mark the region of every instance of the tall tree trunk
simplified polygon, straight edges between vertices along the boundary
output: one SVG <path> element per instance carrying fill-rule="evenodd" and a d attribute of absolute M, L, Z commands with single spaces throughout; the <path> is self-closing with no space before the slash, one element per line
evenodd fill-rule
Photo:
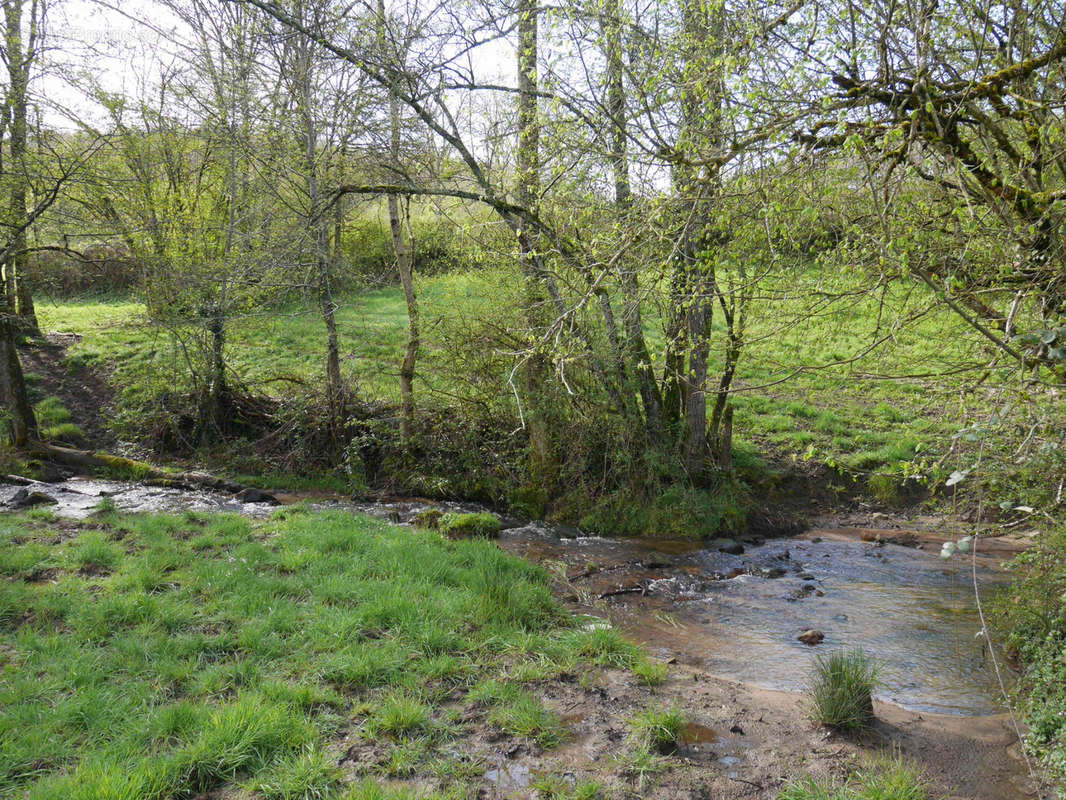
<path fill-rule="evenodd" d="M 24 47 L 22 32 L 22 0 L 6 0 L 4 7 L 6 28 L 5 45 L 9 77 L 8 104 L 11 113 L 8 152 L 7 178 L 9 182 L 9 224 L 16 230 L 12 252 L 5 267 L 9 306 L 13 305 L 18 316 L 17 324 L 20 329 L 35 335 L 40 332 L 32 297 L 32 288 L 28 273 L 27 235 L 26 228 L 27 215 L 28 177 L 26 159 L 28 132 L 28 88 L 30 64 L 36 39 L 37 9 L 36 1 L 31 8 L 29 47 Z"/>
<path fill-rule="evenodd" d="M 0 291 L 3 295 L 0 299 L 0 401 L 7 416 L 12 442 L 17 447 L 25 446 L 30 439 L 37 437 L 37 425 L 34 412 L 29 400 L 25 381 L 17 349 L 18 333 L 16 329 L 15 318 L 8 310 L 6 292 L 0 284 Z"/>
<path fill-rule="evenodd" d="M 413 276 L 413 239 L 410 234 L 409 217 L 409 200 L 405 201 L 404 212 L 401 216 L 400 198 L 392 193 L 387 198 L 391 238 L 399 275 L 404 294 L 408 319 L 408 337 L 400 372 L 402 424 L 402 435 L 406 440 L 412 433 L 415 409 L 414 390 L 413 386 L 416 362 L 420 344 L 419 311 Z M 395 92 L 390 87 L 389 102 L 390 142 L 389 147 L 390 166 L 399 174 L 400 160 L 401 124 L 399 100 Z M 387 52 L 389 46 L 387 18 L 384 0 L 378 0 L 379 32 L 379 42 L 384 62 L 397 71 L 404 66 L 400 62 L 399 50 L 390 56 Z"/>
<path fill-rule="evenodd" d="M 298 40 L 297 67 L 299 71 L 298 100 L 304 125 L 304 156 L 307 182 L 308 204 L 308 223 L 311 233 L 319 303 L 327 335 L 326 365 L 328 404 L 336 443 L 339 422 L 344 402 L 339 353 L 339 344 L 336 323 L 336 305 L 332 289 L 332 268 L 329 247 L 328 221 L 323 211 L 319 173 L 318 131 L 314 116 L 313 63 L 314 45 L 308 36 L 300 36 Z"/>
<path fill-rule="evenodd" d="M 681 164 L 676 174 L 679 195 L 684 206 L 685 217 L 676 268 L 684 284 L 682 313 L 687 362 L 684 373 L 683 404 L 683 459 L 686 469 L 693 480 L 700 480 L 711 455 L 707 433 L 707 381 L 713 306 L 716 294 L 716 253 L 721 237 L 714 229 L 713 212 L 720 193 L 720 178 L 716 167 Z M 681 126 L 679 146 L 690 157 L 716 147 L 719 137 L 721 88 L 714 56 L 721 44 L 724 7 L 717 3 L 708 4 L 700 0 L 685 0 L 682 7 L 684 51 L 684 85 L 681 98 Z"/>
<path fill-rule="evenodd" d="M 415 405 L 413 385 L 417 355 L 420 345 L 419 310 L 413 277 L 413 242 L 409 233 L 409 210 L 405 204 L 405 213 L 401 216 L 399 199 L 394 195 L 390 195 L 388 199 L 391 234 L 400 278 L 405 297 L 408 319 L 408 338 L 400 371 L 402 415 L 402 433 L 405 438 L 410 437 L 414 417 Z"/>
<path fill-rule="evenodd" d="M 526 362 L 523 372 L 524 391 L 529 407 L 526 414 L 535 474 L 546 483 L 553 481 L 555 470 L 548 417 L 547 383 L 550 370 L 547 355 L 541 351 L 538 342 L 544 307 L 538 264 L 537 236 L 524 219 L 519 222 L 517 233 L 524 284 L 524 309 L 533 350 Z M 539 141 L 540 132 L 537 97 L 538 81 L 538 48 L 539 0 L 517 0 L 517 17 L 518 44 L 517 55 L 518 89 L 517 199 L 520 206 L 535 213 L 539 203 L 540 186 Z"/>
<path fill-rule="evenodd" d="M 621 0 L 606 0 L 603 26 L 607 65 L 607 99 L 611 122 L 611 137 L 610 160 L 614 175 L 615 207 L 620 230 L 628 230 L 632 207 L 632 196 L 627 148 L 627 130 L 628 118 L 624 85 L 624 75 Z M 621 266 L 624 294 L 623 319 L 629 360 L 636 378 L 644 412 L 645 426 L 651 442 L 661 444 L 663 436 L 663 421 L 662 398 L 657 385 L 644 335 L 637 265 L 636 260 L 624 259 Z"/>
<path fill-rule="evenodd" d="M 229 411 L 229 395 L 225 371 L 225 314 L 220 302 L 207 309 L 207 325 L 211 340 L 211 365 L 207 397 L 209 406 L 206 415 L 203 437 L 208 440 L 213 439 L 224 432 Z"/>

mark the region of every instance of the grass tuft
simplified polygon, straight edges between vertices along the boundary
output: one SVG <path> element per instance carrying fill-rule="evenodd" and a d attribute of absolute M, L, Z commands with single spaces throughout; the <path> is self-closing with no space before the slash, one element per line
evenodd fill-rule
<path fill-rule="evenodd" d="M 873 660 L 861 650 L 846 650 L 842 649 L 817 658 L 812 675 L 811 693 L 814 704 L 814 716 L 819 723 L 840 730 L 855 730 L 867 726 L 873 719 L 873 691 L 877 684 L 877 670 Z"/>
<path fill-rule="evenodd" d="M 853 773 L 847 781 L 825 779 L 817 781 L 809 777 L 788 784 L 778 795 L 777 800 L 929 800 L 928 783 L 919 770 L 908 764 L 898 755 L 876 759 L 869 765 Z"/>
<path fill-rule="evenodd" d="M 401 690 L 390 694 L 384 698 L 368 722 L 367 733 L 373 737 L 385 735 L 395 737 L 406 736 L 422 732 L 428 729 L 432 720 L 430 707 L 417 696 Z"/>
<path fill-rule="evenodd" d="M 674 753 L 678 748 L 682 731 L 687 721 L 681 709 L 675 705 L 665 709 L 649 709 L 640 713 L 630 721 L 630 738 L 636 748 L 649 750 L 662 754 Z"/>

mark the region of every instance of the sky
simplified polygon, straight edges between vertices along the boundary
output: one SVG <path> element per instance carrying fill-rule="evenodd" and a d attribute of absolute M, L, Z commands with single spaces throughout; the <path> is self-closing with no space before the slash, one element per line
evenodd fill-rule
<path fill-rule="evenodd" d="M 184 24 L 164 7 L 149 0 L 50 0 L 46 27 L 47 39 L 52 46 L 42 59 L 32 89 L 39 103 L 45 124 L 56 128 L 73 129 L 86 122 L 94 126 L 104 126 L 108 118 L 99 105 L 88 98 L 85 86 L 93 84 L 110 93 L 138 96 L 156 80 L 161 66 L 177 59 L 173 39 L 181 37 Z M 483 79 L 509 83 L 513 81 L 513 55 L 507 42 L 497 42 L 472 53 L 474 67 Z"/>

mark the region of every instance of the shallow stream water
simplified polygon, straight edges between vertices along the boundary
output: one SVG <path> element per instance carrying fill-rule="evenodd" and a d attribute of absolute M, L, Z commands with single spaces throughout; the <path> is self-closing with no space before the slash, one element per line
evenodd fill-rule
<path fill-rule="evenodd" d="M 876 659 L 881 668 L 879 698 L 913 710 L 965 715 L 986 715 L 1001 711 L 1001 692 L 976 609 L 974 579 L 983 598 L 1005 579 L 996 557 L 943 561 L 932 551 L 843 537 L 833 530 L 812 531 L 801 537 L 746 544 L 744 554 L 732 556 L 699 542 L 590 537 L 570 528 L 510 520 L 498 543 L 505 549 L 549 566 L 570 584 L 572 603 L 593 614 L 606 617 L 661 657 L 698 665 L 719 676 L 774 689 L 802 690 L 814 658 L 836 647 L 861 647 Z M 60 516 L 87 517 L 107 495 L 121 511 L 225 511 L 260 516 L 271 513 L 269 505 L 243 503 L 229 495 L 153 487 L 133 483 L 77 478 L 57 484 L 34 484 L 27 489 L 43 491 L 59 502 L 47 507 Z M 367 504 L 311 498 L 313 506 L 369 513 L 403 523 L 423 508 L 472 509 L 471 505 L 415 501 Z M 824 643 L 810 648 L 795 637 L 811 627 L 825 633 Z M 7 503 L 20 487 L 0 485 L 0 503 Z"/>

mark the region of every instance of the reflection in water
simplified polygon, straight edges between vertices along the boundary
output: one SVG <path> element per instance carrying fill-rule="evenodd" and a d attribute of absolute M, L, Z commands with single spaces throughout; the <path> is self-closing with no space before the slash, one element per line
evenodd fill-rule
<path fill-rule="evenodd" d="M 578 532 L 533 522 L 503 531 L 499 544 L 508 550 L 540 562 L 561 562 L 577 587 L 594 598 L 603 595 L 613 621 L 655 651 L 702 666 L 715 674 L 771 688 L 802 689 L 814 657 L 838 646 L 862 647 L 879 661 L 882 684 L 878 697 L 917 710 L 976 715 L 999 711 L 991 667 L 976 614 L 969 563 L 944 562 L 933 553 L 897 546 L 854 541 L 782 539 L 751 547 L 743 555 L 729 555 L 696 543 L 564 536 Z M 225 511 L 260 515 L 270 513 L 270 506 L 243 503 L 231 496 L 78 478 L 60 484 L 35 486 L 60 501 L 52 509 L 58 514 L 85 518 L 106 495 L 123 511 Z M 390 504 L 321 503 L 317 506 L 360 511 L 405 520 L 427 505 L 416 501 Z M 1004 576 L 990 563 L 977 568 L 978 584 L 985 593 Z M 811 627 L 825 632 L 825 643 L 811 648 L 796 640 L 797 635 Z M 0 503 L 7 501 L 19 487 L 0 486 Z M 443 508 L 471 508 L 457 504 L 433 504 Z"/>

